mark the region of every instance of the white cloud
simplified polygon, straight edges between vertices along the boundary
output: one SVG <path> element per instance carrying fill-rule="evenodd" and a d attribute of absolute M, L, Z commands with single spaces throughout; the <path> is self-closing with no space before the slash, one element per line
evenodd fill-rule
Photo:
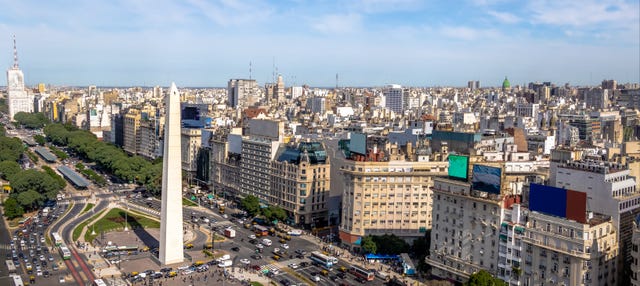
<path fill-rule="evenodd" d="M 507 12 L 501 12 L 490 10 L 486 12 L 492 16 L 499 21 L 505 23 L 509 24 L 513 24 L 517 23 L 521 21 L 521 19 L 515 15 Z"/>
<path fill-rule="evenodd" d="M 352 13 L 348 14 L 333 14 L 325 15 L 318 19 L 315 19 L 312 25 L 314 29 L 323 33 L 330 34 L 347 34 L 356 32 L 362 30 L 362 16 L 359 14 Z"/>
<path fill-rule="evenodd" d="M 418 0 L 355 0 L 347 4 L 353 10 L 364 13 L 376 13 L 396 11 L 411 11 L 424 4 L 424 1 Z"/>
<path fill-rule="evenodd" d="M 500 38 L 501 34 L 500 32 L 494 29 L 478 29 L 469 27 L 461 26 L 443 26 L 438 29 L 439 33 L 444 36 L 449 38 L 469 41 L 483 39 L 483 40 Z"/>
<path fill-rule="evenodd" d="M 204 0 L 188 0 L 188 3 L 195 7 L 203 15 L 218 25 L 225 26 L 248 24 L 260 22 L 270 17 L 273 13 L 275 9 L 262 1 L 253 1 L 245 2 L 229 0 L 208 1 Z"/>
<path fill-rule="evenodd" d="M 580 27 L 599 25 L 604 24 L 619 27 L 623 27 L 633 25 L 637 26 L 640 15 L 638 11 L 639 8 L 637 2 L 632 4 L 622 1 L 607 1 L 585 0 L 578 1 L 572 0 L 538 0 L 530 2 L 528 6 L 532 13 L 532 17 L 535 23 Z"/>

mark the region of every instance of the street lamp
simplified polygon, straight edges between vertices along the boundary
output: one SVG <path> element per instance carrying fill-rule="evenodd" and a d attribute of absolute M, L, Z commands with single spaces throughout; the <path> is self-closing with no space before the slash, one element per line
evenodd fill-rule
<path fill-rule="evenodd" d="M 91 234 L 92 236 L 96 235 L 95 228 L 95 220 L 92 225 L 92 230 Z M 92 218 L 95 214 L 95 209 L 96 208 L 92 207 Z"/>

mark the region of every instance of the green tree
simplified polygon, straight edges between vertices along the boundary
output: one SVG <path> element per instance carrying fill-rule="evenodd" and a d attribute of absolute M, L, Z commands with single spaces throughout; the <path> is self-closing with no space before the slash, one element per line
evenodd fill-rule
<path fill-rule="evenodd" d="M 23 207 L 28 210 L 33 210 L 38 208 L 44 201 L 44 196 L 34 190 L 30 190 L 23 192 L 19 193 L 16 197 L 17 202 Z"/>
<path fill-rule="evenodd" d="M 387 254 L 394 254 L 407 253 L 410 249 L 410 245 L 405 241 L 394 234 L 387 234 L 380 236 L 374 236 L 372 237 L 377 246 L 378 253 Z"/>
<path fill-rule="evenodd" d="M 284 221 L 287 217 L 286 211 L 280 207 L 278 206 L 268 206 L 268 207 L 261 210 L 264 215 L 267 219 L 267 220 L 271 222 L 275 220 Z"/>
<path fill-rule="evenodd" d="M 365 253 L 373 253 L 373 254 L 377 253 L 377 245 L 372 236 L 371 235 L 363 237 L 361 241 L 362 249 Z"/>
<path fill-rule="evenodd" d="M 17 217 L 21 217 L 24 213 L 24 209 L 20 206 L 15 198 L 11 197 L 10 197 L 5 200 L 4 204 L 4 214 L 7 218 L 12 219 Z"/>
<path fill-rule="evenodd" d="M 0 162 L 0 176 L 2 179 L 9 180 L 9 178 L 15 174 L 20 172 L 22 170 L 20 166 L 17 162 L 7 160 L 5 161 Z"/>
<path fill-rule="evenodd" d="M 14 120 L 26 128 L 31 129 L 36 129 L 43 128 L 49 121 L 43 113 L 33 113 L 19 112 L 14 115 Z"/>
<path fill-rule="evenodd" d="M 46 173 L 38 171 L 34 169 L 26 170 L 13 175 L 10 179 L 14 192 L 19 195 L 24 192 L 33 191 L 48 199 L 55 199 L 57 194 L 62 188 L 57 180 Z M 22 202 L 18 197 L 18 200 L 23 206 L 28 208 L 28 206 L 22 203 Z"/>
<path fill-rule="evenodd" d="M 39 145 L 44 146 L 46 143 L 46 138 L 44 136 L 37 134 L 33 136 L 34 140 L 34 141 L 38 143 Z"/>
<path fill-rule="evenodd" d="M 490 273 L 485 270 L 481 270 L 471 275 L 468 281 L 465 285 L 470 286 L 506 286 L 505 282 L 497 278 L 493 277 Z"/>
<path fill-rule="evenodd" d="M 6 136 L 6 129 L 4 125 L 0 123 L 0 136 Z"/>
<path fill-rule="evenodd" d="M 248 195 L 248 196 L 241 200 L 241 204 L 242 208 L 248 212 L 251 216 L 255 216 L 259 214 L 260 214 L 260 205 L 259 200 L 256 196 L 250 195 Z"/>
<path fill-rule="evenodd" d="M 0 161 L 6 161 L 4 160 L 14 161 L 18 161 L 25 150 L 25 148 L 21 140 L 15 137 L 0 137 Z"/>

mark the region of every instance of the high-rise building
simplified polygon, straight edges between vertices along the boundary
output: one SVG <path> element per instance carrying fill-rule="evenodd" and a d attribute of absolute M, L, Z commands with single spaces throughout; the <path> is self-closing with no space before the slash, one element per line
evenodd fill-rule
<path fill-rule="evenodd" d="M 386 86 L 383 90 L 383 94 L 385 98 L 385 107 L 390 110 L 391 110 L 397 114 L 402 114 L 404 110 L 405 104 L 405 97 L 403 89 L 400 85 L 393 84 Z"/>
<path fill-rule="evenodd" d="M 123 125 L 123 147 L 124 151 L 132 155 L 136 155 L 138 151 L 138 134 L 140 125 L 141 117 L 141 113 L 139 109 L 131 108 L 127 112 L 124 116 Z"/>
<path fill-rule="evenodd" d="M 274 195 L 270 197 L 269 204 L 281 206 L 289 214 L 290 222 L 312 227 L 329 225 L 328 204 L 330 188 L 330 163 L 324 145 L 319 142 L 293 142 L 283 148 L 280 148 L 272 165 L 272 185 L 271 190 Z"/>
<path fill-rule="evenodd" d="M 640 286 L 640 226 L 638 223 L 638 219 L 634 223 L 632 238 L 632 249 L 631 254 L 632 258 L 632 262 L 630 266 L 631 272 L 630 279 L 631 277 L 631 286 Z"/>
<path fill-rule="evenodd" d="M 613 90 L 617 89 L 617 81 L 615 80 L 603 80 L 601 86 L 602 89 L 609 89 Z"/>
<path fill-rule="evenodd" d="M 279 102 L 281 102 L 285 100 L 285 86 L 282 75 L 278 75 L 276 86 L 275 94 L 278 101 Z"/>
<path fill-rule="evenodd" d="M 271 197 L 274 195 L 271 191 L 271 163 L 275 158 L 276 152 L 283 141 L 284 135 L 284 121 L 279 121 L 267 119 L 251 119 L 249 122 L 249 134 L 242 139 L 241 148 L 242 158 L 240 162 L 240 167 L 241 171 L 240 178 L 240 191 L 245 195 L 253 195 L 259 198 L 265 203 L 271 201 Z"/>
<path fill-rule="evenodd" d="M 254 104 L 258 101 L 258 86 L 256 80 L 248 79 L 230 79 L 228 82 L 227 92 L 228 90 L 228 103 L 230 107 L 235 108 L 239 106 L 244 107 L 250 106 Z"/>
<path fill-rule="evenodd" d="M 480 82 L 476 80 L 477 81 L 468 81 L 468 88 L 473 91 L 474 90 L 476 90 L 480 88 Z"/>
<path fill-rule="evenodd" d="M 619 283 L 623 283 L 629 276 L 628 269 L 624 269 L 625 265 L 630 265 L 632 261 L 631 255 L 633 226 L 635 219 L 640 213 L 640 192 L 636 187 L 636 179 L 630 176 L 630 170 L 624 165 L 612 162 L 587 160 L 576 160 L 578 161 L 551 162 L 549 185 L 583 192 L 587 193 L 589 210 L 593 212 L 611 216 L 618 236 L 620 253 L 617 265 L 617 275 Z"/>
<path fill-rule="evenodd" d="M 34 97 L 25 88 L 24 75 L 18 64 L 17 50 L 15 36 L 13 37 L 14 51 L 14 62 L 12 67 L 7 70 L 7 101 L 10 120 L 13 119 L 16 113 L 21 112 L 32 113 L 34 108 Z"/>
<path fill-rule="evenodd" d="M 366 137 L 361 134 L 351 136 L 349 147 L 350 158 L 343 161 L 340 171 L 344 183 L 342 195 L 342 216 L 340 224 L 340 239 L 344 246 L 356 251 L 360 250 L 360 242 L 363 237 L 370 235 L 394 234 L 408 240 L 422 236 L 432 225 L 432 196 L 433 178 L 447 174 L 448 161 L 431 161 L 422 147 L 414 148 L 410 142 L 404 147 L 389 143 L 385 137 Z"/>
<path fill-rule="evenodd" d="M 187 128 L 181 128 L 181 148 L 182 146 L 181 155 L 182 169 L 188 173 L 192 174 L 196 171 L 197 167 L 197 157 L 198 151 L 201 145 L 201 129 Z"/>

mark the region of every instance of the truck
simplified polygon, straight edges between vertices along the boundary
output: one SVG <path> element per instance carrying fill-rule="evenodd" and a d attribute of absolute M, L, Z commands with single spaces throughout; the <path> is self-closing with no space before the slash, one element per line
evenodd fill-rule
<path fill-rule="evenodd" d="M 47 216 L 50 211 L 50 207 L 45 207 L 42 211 L 42 215 L 45 216 Z"/>
<path fill-rule="evenodd" d="M 235 238 L 236 234 L 236 231 L 235 230 L 231 228 L 228 228 L 224 230 L 224 235 L 229 238 Z"/>
<path fill-rule="evenodd" d="M 219 212 L 221 215 L 225 213 L 225 205 L 224 203 L 220 203 L 219 202 L 218 207 Z"/>

